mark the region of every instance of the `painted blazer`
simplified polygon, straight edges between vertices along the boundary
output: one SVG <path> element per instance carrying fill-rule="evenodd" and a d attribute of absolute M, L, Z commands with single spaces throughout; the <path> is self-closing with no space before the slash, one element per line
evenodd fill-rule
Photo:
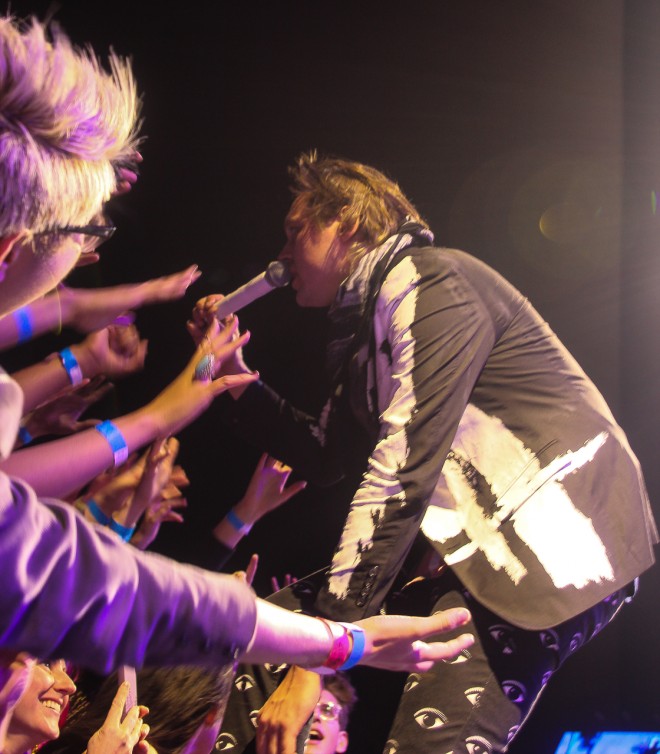
<path fill-rule="evenodd" d="M 312 480 L 332 481 L 357 460 L 362 472 L 328 576 L 315 604 L 320 614 L 343 620 L 355 620 L 378 612 L 420 529 L 477 599 L 500 616 L 526 629 L 550 628 L 588 608 L 631 581 L 654 562 L 652 547 L 658 540 L 639 465 L 602 396 L 561 342 L 521 293 L 487 265 L 459 250 L 413 247 L 388 251 L 377 264 L 368 264 L 371 298 L 361 310 L 361 324 L 339 325 L 351 343 L 333 377 L 332 393 L 319 419 L 302 414 L 259 382 L 251 386 L 237 403 L 236 423 L 281 458 Z M 342 289 L 330 316 L 342 309 Z"/>

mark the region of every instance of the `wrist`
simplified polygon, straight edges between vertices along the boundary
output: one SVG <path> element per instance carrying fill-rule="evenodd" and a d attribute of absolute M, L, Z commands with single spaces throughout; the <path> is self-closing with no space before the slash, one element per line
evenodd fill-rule
<path fill-rule="evenodd" d="M 83 377 L 90 379 L 98 375 L 100 371 L 97 360 L 89 347 L 84 342 L 71 346 L 69 349 L 77 361 Z"/>
<path fill-rule="evenodd" d="M 76 386 L 82 383 L 85 375 L 84 368 L 81 363 L 80 354 L 80 350 L 74 346 L 70 348 L 64 348 L 58 353 L 58 357 L 62 366 L 66 373 L 70 384 Z"/>

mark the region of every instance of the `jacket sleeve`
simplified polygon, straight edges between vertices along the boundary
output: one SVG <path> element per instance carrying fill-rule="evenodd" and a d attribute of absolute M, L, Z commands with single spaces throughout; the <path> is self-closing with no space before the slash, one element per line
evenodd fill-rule
<path fill-rule="evenodd" d="M 254 631 L 256 616 L 255 596 L 247 586 L 230 576 L 209 573 L 191 566 L 183 566 L 158 555 L 139 551 L 123 542 L 111 532 L 89 525 L 71 506 L 53 501 L 39 502 L 28 485 L 0 473 L 0 646 L 27 651 L 39 657 L 63 657 L 105 674 L 123 664 L 137 666 L 187 664 L 222 666 L 247 647 Z"/>
<path fill-rule="evenodd" d="M 254 444 L 292 467 L 307 480 L 321 486 L 329 486 L 341 480 L 343 473 L 339 456 L 330 449 L 326 441 L 325 428 L 330 401 L 318 418 L 301 411 L 282 398 L 263 382 L 259 381 L 249 385 L 239 400 L 234 400 L 228 396 L 222 396 L 220 401 L 224 407 L 224 417 L 238 436 Z"/>
<path fill-rule="evenodd" d="M 405 258 L 389 273 L 381 289 L 374 314 L 375 371 L 370 382 L 376 381 L 380 435 L 371 453 L 362 481 L 354 496 L 328 578 L 316 601 L 318 612 L 334 619 L 352 621 L 377 613 L 414 540 L 472 390 L 495 341 L 495 327 L 484 303 L 459 268 L 440 264 L 436 253 Z"/>

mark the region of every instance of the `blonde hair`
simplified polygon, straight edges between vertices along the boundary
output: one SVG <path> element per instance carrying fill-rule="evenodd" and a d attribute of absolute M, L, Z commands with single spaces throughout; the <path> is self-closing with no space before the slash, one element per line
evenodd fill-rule
<path fill-rule="evenodd" d="M 409 219 L 427 228 L 426 223 L 417 210 L 396 183 L 374 168 L 357 162 L 335 157 L 319 157 L 316 150 L 300 155 L 289 171 L 292 182 L 290 188 L 295 197 L 292 211 L 296 215 L 319 226 L 337 219 L 341 220 L 341 231 L 356 228 L 350 252 L 354 259 L 381 244 Z"/>
<path fill-rule="evenodd" d="M 65 34 L 55 26 L 50 28 L 50 41 L 44 26 L 35 19 L 23 24 L 10 16 L 0 17 L 0 237 L 21 231 L 41 232 L 64 226 L 86 224 L 109 198 L 116 186 L 116 172 L 119 166 L 133 163 L 136 148 L 140 103 L 129 61 L 109 52 L 109 73 L 102 66 L 92 50 L 74 48 Z"/>

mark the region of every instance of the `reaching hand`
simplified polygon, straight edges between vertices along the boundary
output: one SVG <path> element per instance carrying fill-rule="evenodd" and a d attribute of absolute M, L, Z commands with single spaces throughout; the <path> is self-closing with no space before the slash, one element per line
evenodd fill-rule
<path fill-rule="evenodd" d="M 321 694 L 321 680 L 318 674 L 293 666 L 289 670 L 282 682 L 266 702 L 259 712 L 256 739 L 257 754 L 295 754 L 297 737 L 305 724 L 312 714 Z"/>
<path fill-rule="evenodd" d="M 282 585 L 280 585 L 278 580 L 276 576 L 271 576 L 271 585 L 273 593 L 277 592 L 284 588 L 292 585 L 297 582 L 297 577 L 295 577 L 290 574 L 285 574 Z"/>
<path fill-rule="evenodd" d="M 92 379 L 88 380 L 77 386 L 70 386 L 66 388 L 50 400 L 39 406 L 24 417 L 23 425 L 33 438 L 48 435 L 68 435 L 95 426 L 100 420 L 92 419 L 79 421 L 79 417 L 92 405 L 99 400 L 113 388 L 112 383 L 106 381 L 105 376 L 99 375 Z"/>
<path fill-rule="evenodd" d="M 355 623 L 365 630 L 365 650 L 360 664 L 395 671 L 424 672 L 430 669 L 435 662 L 454 658 L 474 644 L 474 637 L 470 634 L 462 634 L 445 642 L 435 640 L 429 643 L 424 640 L 442 633 L 446 633 L 463 626 L 471 620 L 470 612 L 463 608 L 452 608 L 427 617 L 399 616 L 394 615 L 376 616 Z"/>
<path fill-rule="evenodd" d="M 62 309 L 68 325 L 80 332 L 87 333 L 101 329 L 113 323 L 120 315 L 143 306 L 175 300 L 182 298 L 189 286 L 197 280 L 201 274 L 196 265 L 192 265 L 179 272 L 136 284 L 128 284 L 105 288 L 93 289 L 78 289 L 61 287 L 59 293 Z"/>
<path fill-rule="evenodd" d="M 149 730 L 149 726 L 143 723 L 143 718 L 148 712 L 148 708 L 139 705 L 131 708 L 122 721 L 124 707 L 129 691 L 129 684 L 125 682 L 120 685 L 114 698 L 103 726 L 89 739 L 87 750 L 88 754 L 127 754 L 127 752 L 133 752 L 137 754 L 147 754 L 148 748 L 146 740 Z"/>
<path fill-rule="evenodd" d="M 80 360 L 83 371 L 86 375 L 95 375 L 102 374 L 112 377 L 122 377 L 137 371 L 143 368 L 147 350 L 147 340 L 140 340 L 138 330 L 132 325 L 126 326 L 110 326 L 91 334 L 80 344 L 81 354 Z"/>
<path fill-rule="evenodd" d="M 288 466 L 267 454 L 263 454 L 260 458 L 243 497 L 240 502 L 236 504 L 235 511 L 242 521 L 248 524 L 253 524 L 259 520 L 265 515 L 283 504 L 306 487 L 306 482 L 300 481 L 285 487 L 292 469 Z"/>
<path fill-rule="evenodd" d="M 138 528 L 131 540 L 131 544 L 138 548 L 143 550 L 147 549 L 157 536 L 162 523 L 167 522 L 183 523 L 183 516 L 175 511 L 176 508 L 182 508 L 187 506 L 187 501 L 179 495 L 178 497 L 164 498 L 158 502 L 151 505 L 146 510 Z"/>
<path fill-rule="evenodd" d="M 157 435 L 163 436 L 175 433 L 199 416 L 219 394 L 233 388 L 244 386 L 258 379 L 258 373 L 230 375 L 216 377 L 222 370 L 223 363 L 228 359 L 250 339 L 249 331 L 234 339 L 237 323 L 220 331 L 218 323 L 214 322 L 209 328 L 190 362 L 179 376 L 158 396 L 148 406 L 149 412 L 156 422 Z"/>
<path fill-rule="evenodd" d="M 161 502 L 164 490 L 171 481 L 174 469 L 174 465 L 179 449 L 179 441 L 174 437 L 157 440 L 148 452 L 146 460 L 141 477 L 122 523 L 127 526 L 132 527 L 152 503 Z M 185 473 L 181 467 L 177 467 L 178 476 L 182 483 L 188 483 Z M 173 485 L 176 493 L 180 498 L 180 490 Z M 169 505 L 170 511 L 173 506 Z"/>

